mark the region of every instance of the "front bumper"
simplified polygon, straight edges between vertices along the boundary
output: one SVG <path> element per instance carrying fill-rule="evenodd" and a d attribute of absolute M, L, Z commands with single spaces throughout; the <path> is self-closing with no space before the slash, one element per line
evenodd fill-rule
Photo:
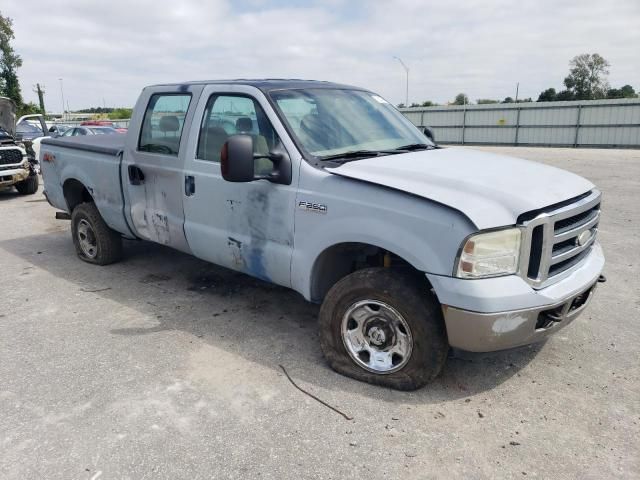
<path fill-rule="evenodd" d="M 0 187 L 6 187 L 11 186 L 24 180 L 29 176 L 30 172 L 29 166 L 27 160 L 23 164 L 1 168 L 0 169 Z"/>
<path fill-rule="evenodd" d="M 513 276 L 473 280 L 464 280 L 427 274 L 441 303 L 450 346 L 464 350 L 478 352 L 486 352 L 511 348 L 537 342 L 567 326 L 583 312 L 592 299 L 598 279 L 604 266 L 604 259 L 600 245 L 595 244 L 591 253 L 573 273 L 555 284 L 539 290 L 533 290 L 521 277 Z"/>

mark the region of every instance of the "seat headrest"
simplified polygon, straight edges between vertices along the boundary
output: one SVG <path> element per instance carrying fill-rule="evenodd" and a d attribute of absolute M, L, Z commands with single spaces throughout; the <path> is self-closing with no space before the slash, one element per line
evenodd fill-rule
<path fill-rule="evenodd" d="M 167 115 L 169 116 L 164 116 L 160 118 L 159 124 L 159 128 L 163 133 L 170 132 L 177 132 L 180 128 L 180 124 L 177 116 L 171 115 Z"/>
<path fill-rule="evenodd" d="M 253 122 L 251 118 L 247 117 L 241 117 L 236 120 L 236 130 L 239 132 L 251 132 L 253 129 Z"/>

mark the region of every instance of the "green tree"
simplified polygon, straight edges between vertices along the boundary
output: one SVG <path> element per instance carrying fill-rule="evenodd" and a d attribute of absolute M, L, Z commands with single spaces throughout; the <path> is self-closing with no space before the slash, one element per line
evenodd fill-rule
<path fill-rule="evenodd" d="M 540 102 L 545 102 L 556 101 L 557 95 L 555 88 L 549 88 L 540 93 L 540 94 L 537 101 Z"/>
<path fill-rule="evenodd" d="M 19 83 L 17 75 L 17 71 L 22 65 L 22 58 L 16 53 L 11 45 L 11 41 L 15 38 L 13 30 L 13 22 L 11 18 L 3 16 L 0 11 L 0 95 L 8 97 L 14 101 L 18 107 L 22 106 L 23 102 Z"/>
<path fill-rule="evenodd" d="M 625 85 L 619 89 L 613 88 L 608 90 L 606 97 L 610 99 L 619 98 L 636 98 L 637 95 L 634 89 L 631 85 Z"/>
<path fill-rule="evenodd" d="M 109 113 L 108 114 L 108 118 L 113 120 L 124 119 L 130 119 L 132 114 L 132 109 L 130 108 L 115 108 Z"/>
<path fill-rule="evenodd" d="M 423 101 L 421 105 L 422 107 L 426 107 L 435 106 L 437 105 L 437 103 L 430 101 Z"/>
<path fill-rule="evenodd" d="M 33 102 L 27 102 L 29 103 L 24 103 L 20 106 L 18 107 L 17 112 L 17 116 L 19 117 L 25 115 L 42 113 L 40 108 L 39 105 L 38 105 Z"/>
<path fill-rule="evenodd" d="M 565 78 L 564 83 L 567 89 L 572 92 L 575 100 L 587 100 L 605 98 L 608 88 L 607 76 L 609 73 L 609 62 L 597 53 L 593 54 L 582 54 L 573 58 L 570 63 L 571 68 L 569 75 Z"/>
<path fill-rule="evenodd" d="M 453 105 L 462 105 L 469 104 L 469 100 L 468 96 L 464 93 L 459 93 L 455 98 Z"/>
<path fill-rule="evenodd" d="M 565 90 L 558 92 L 556 96 L 556 101 L 570 101 L 577 100 L 576 96 L 575 95 L 572 91 L 568 90 Z"/>
<path fill-rule="evenodd" d="M 510 103 L 514 103 L 514 99 L 511 97 L 509 96 L 505 98 L 501 103 L 506 104 Z"/>
<path fill-rule="evenodd" d="M 478 105 L 487 104 L 497 104 L 501 102 L 499 100 L 487 99 L 477 99 L 476 102 Z"/>

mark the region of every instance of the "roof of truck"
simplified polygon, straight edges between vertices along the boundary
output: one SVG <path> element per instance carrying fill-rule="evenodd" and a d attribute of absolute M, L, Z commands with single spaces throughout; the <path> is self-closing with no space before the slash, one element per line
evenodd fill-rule
<path fill-rule="evenodd" d="M 164 83 L 151 86 L 162 86 L 197 85 L 220 84 L 243 85 L 252 86 L 264 91 L 287 89 L 314 88 L 328 88 L 351 89 L 366 90 L 361 88 L 342 84 L 325 81 L 296 79 L 230 79 L 226 80 L 209 80 L 169 83 Z"/>

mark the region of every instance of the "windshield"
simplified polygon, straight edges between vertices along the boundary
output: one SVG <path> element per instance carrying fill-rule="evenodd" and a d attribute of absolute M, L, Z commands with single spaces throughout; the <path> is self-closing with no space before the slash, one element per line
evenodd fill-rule
<path fill-rule="evenodd" d="M 344 153 L 366 151 L 388 151 L 411 145 L 433 145 L 415 126 L 383 98 L 370 92 L 347 89 L 298 89 L 273 91 L 270 94 L 300 145 L 310 154 L 319 158 L 336 156 Z"/>

